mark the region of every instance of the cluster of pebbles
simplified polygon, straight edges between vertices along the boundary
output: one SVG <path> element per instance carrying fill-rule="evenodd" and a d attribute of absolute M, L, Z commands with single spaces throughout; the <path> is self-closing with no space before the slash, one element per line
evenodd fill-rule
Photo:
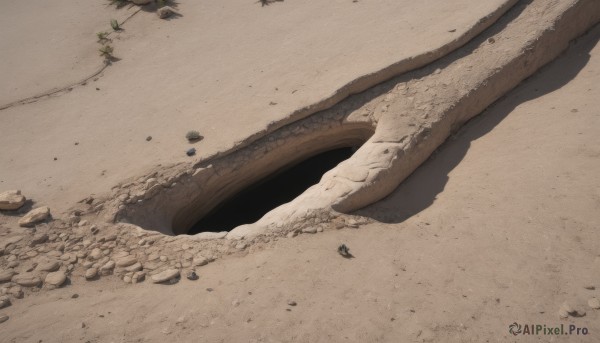
<path fill-rule="evenodd" d="M 134 225 L 122 223 L 112 224 L 95 224 L 90 222 L 96 205 L 91 201 L 83 201 L 90 211 L 73 210 L 66 219 L 52 218 L 48 207 L 42 206 L 23 212 L 27 201 L 20 191 L 0 192 L 0 208 L 6 216 L 0 215 L 0 223 L 0 308 L 8 306 L 15 300 L 36 292 L 64 287 L 70 283 L 93 282 L 104 277 L 116 277 L 129 284 L 148 282 L 160 284 L 175 284 L 184 276 L 189 280 L 197 280 L 196 268 L 203 266 L 222 256 L 261 249 L 287 234 L 281 233 L 260 236 L 249 240 L 203 239 L 192 236 L 168 236 L 157 232 L 144 230 Z M 286 235 L 292 237 L 301 234 L 321 232 L 323 227 L 312 230 L 300 228 Z M 358 226 L 353 219 L 348 225 L 353 228 Z M 334 222 L 332 228 L 342 228 Z M 10 221 L 16 217 L 16 225 Z"/>

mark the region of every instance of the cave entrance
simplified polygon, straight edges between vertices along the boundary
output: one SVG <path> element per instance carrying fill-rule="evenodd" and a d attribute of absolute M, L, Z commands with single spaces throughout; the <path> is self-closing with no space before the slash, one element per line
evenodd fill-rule
<path fill-rule="evenodd" d="M 269 176 L 257 182 L 231 197 L 203 217 L 190 228 L 187 234 L 191 235 L 203 232 L 212 232 L 229 231 L 240 225 L 254 223 L 271 210 L 285 203 L 289 202 L 304 192 L 307 188 L 318 183 L 323 175 L 325 173 L 350 157 L 356 151 L 356 147 L 344 147 L 324 152 L 304 160 L 292 166 L 288 166 L 275 172 Z"/>

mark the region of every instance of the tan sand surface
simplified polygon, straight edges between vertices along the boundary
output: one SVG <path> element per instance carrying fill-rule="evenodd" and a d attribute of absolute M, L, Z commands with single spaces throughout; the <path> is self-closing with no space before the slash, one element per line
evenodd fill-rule
<path fill-rule="evenodd" d="M 123 32 L 111 36 L 118 61 L 104 71 L 100 78 L 59 96 L 0 111 L 0 156 L 0 189 L 20 189 L 39 203 L 50 204 L 57 213 L 92 193 L 106 193 L 115 184 L 157 165 L 191 161 L 184 153 L 190 146 L 183 137 L 188 130 L 198 130 L 206 138 L 196 146 L 199 158 L 225 149 L 293 115 L 294 111 L 328 98 L 349 82 L 402 60 L 413 63 L 412 58 L 450 44 L 468 32 L 484 17 L 515 2 L 508 0 L 481 1 L 463 0 L 450 2 L 394 0 L 378 1 L 289 1 L 262 7 L 253 1 L 230 0 L 216 2 L 180 1 L 176 7 L 181 15 L 165 21 L 143 10 L 127 21 Z M 87 9 L 87 2 L 75 2 L 68 6 L 62 1 L 43 4 L 47 11 L 35 11 L 37 0 L 6 3 L 7 10 L 2 12 L 2 58 L 4 62 L 0 68 L 3 78 L 0 102 L 5 103 L 77 80 L 95 71 L 101 64 L 97 54 L 96 32 L 109 29 L 108 20 L 113 17 L 121 20 L 132 13 L 133 9 L 116 10 L 96 3 Z"/>
<path fill-rule="evenodd" d="M 557 313 L 562 303 L 585 304 L 590 297 L 600 297 L 598 245 L 600 218 L 600 162 L 599 109 L 600 49 L 597 45 L 599 34 L 597 28 L 560 58 L 468 124 L 424 164 L 390 196 L 358 213 L 380 221 L 357 229 L 347 229 L 274 241 L 271 248 L 221 260 L 201 268 L 199 281 L 182 280 L 175 286 L 159 286 L 146 283 L 132 287 L 110 278 L 27 297 L 4 311 L 11 318 L 2 325 L 2 340 L 9 342 L 34 341 L 153 342 L 549 342 L 552 337 L 536 336 L 512 337 L 507 330 L 510 323 L 555 325 L 572 324 L 589 329 L 590 335 L 554 337 L 559 342 L 596 342 L 600 333 L 599 312 L 588 308 L 586 317 L 560 320 Z M 343 260 L 335 251 L 339 243 L 346 243 L 356 258 Z"/>

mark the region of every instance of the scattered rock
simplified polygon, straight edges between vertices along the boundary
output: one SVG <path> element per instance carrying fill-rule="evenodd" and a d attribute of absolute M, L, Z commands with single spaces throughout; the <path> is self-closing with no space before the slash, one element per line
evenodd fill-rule
<path fill-rule="evenodd" d="M 52 272 L 47 274 L 45 280 L 45 284 L 52 287 L 60 287 L 66 280 L 66 274 L 62 271 L 55 271 L 57 272 Z"/>
<path fill-rule="evenodd" d="M 98 269 L 96 268 L 90 268 L 86 270 L 85 274 L 85 278 L 88 280 L 90 280 L 96 277 L 98 272 Z"/>
<path fill-rule="evenodd" d="M 0 273 L 0 283 L 11 281 L 12 278 L 15 273 L 13 270 L 1 270 Z"/>
<path fill-rule="evenodd" d="M 35 234 L 30 244 L 32 246 L 46 242 L 48 239 L 48 235 L 44 233 L 39 233 Z"/>
<path fill-rule="evenodd" d="M 145 278 L 146 273 L 141 271 L 138 271 L 133 274 L 131 282 L 134 284 L 137 283 L 142 282 Z"/>
<path fill-rule="evenodd" d="M 241 250 L 245 249 L 247 246 L 247 244 L 242 242 L 238 243 L 235 247 L 236 249 Z"/>
<path fill-rule="evenodd" d="M 589 290 L 594 290 L 596 289 L 595 286 L 591 285 L 588 285 L 583 287 L 586 289 Z"/>
<path fill-rule="evenodd" d="M 308 233 L 312 234 L 317 233 L 317 228 L 315 227 L 308 227 L 310 228 L 306 228 L 302 229 L 303 234 L 304 233 Z"/>
<path fill-rule="evenodd" d="M 146 141 L 151 141 L 152 140 L 152 136 L 147 136 Z"/>
<path fill-rule="evenodd" d="M 186 155 L 192 157 L 190 156 L 194 156 L 196 154 L 196 150 L 195 148 L 191 148 L 186 151 Z"/>
<path fill-rule="evenodd" d="M 187 279 L 190 280 L 194 281 L 199 279 L 199 278 L 195 271 L 189 271 L 186 276 Z"/>
<path fill-rule="evenodd" d="M 134 264 L 125 268 L 126 271 L 129 272 L 134 272 L 142 270 L 142 266 L 141 263 L 138 262 Z"/>
<path fill-rule="evenodd" d="M 59 269 L 60 268 L 60 264 L 58 261 L 54 260 L 47 260 L 38 264 L 36 268 L 36 270 L 48 272 L 53 272 Z"/>
<path fill-rule="evenodd" d="M 577 317 L 582 317 L 586 315 L 586 311 L 584 309 L 580 308 L 576 308 L 572 306 L 567 302 L 564 302 L 559 310 L 559 316 L 562 318 L 567 318 L 568 316 Z"/>
<path fill-rule="evenodd" d="M 592 298 L 588 300 L 588 305 L 593 309 L 600 309 L 600 300 L 597 298 Z"/>
<path fill-rule="evenodd" d="M 211 260 L 201 255 L 197 255 L 193 260 L 193 265 L 198 266 L 203 266 L 209 263 L 210 261 Z"/>
<path fill-rule="evenodd" d="M 119 259 L 116 261 L 116 265 L 119 267 L 128 267 L 137 263 L 138 262 L 135 256 L 129 255 Z"/>
<path fill-rule="evenodd" d="M 18 221 L 18 224 L 23 227 L 27 227 L 43 221 L 47 219 L 50 215 L 50 210 L 47 206 L 43 206 L 30 211 L 23 217 Z"/>
<path fill-rule="evenodd" d="M 100 274 L 106 276 L 106 275 L 110 275 L 115 267 L 116 264 L 115 261 L 109 260 L 111 261 L 106 262 L 100 269 Z"/>
<path fill-rule="evenodd" d="M 176 13 L 174 9 L 169 6 L 165 6 L 163 7 L 162 7 L 157 10 L 157 14 L 161 19 L 165 19 Z"/>
<path fill-rule="evenodd" d="M 9 296 L 3 295 L 1 296 L 0 297 L 0 309 L 9 306 L 11 304 Z"/>
<path fill-rule="evenodd" d="M 289 306 L 296 306 L 297 304 L 296 302 L 292 300 L 288 300 L 287 303 Z"/>
<path fill-rule="evenodd" d="M 102 250 L 98 248 L 94 248 L 87 257 L 93 260 L 97 260 L 103 257 Z"/>
<path fill-rule="evenodd" d="M 20 274 L 13 276 L 12 281 L 13 282 L 21 286 L 26 287 L 34 287 L 39 286 L 42 282 L 42 280 L 36 275 L 29 273 L 22 273 L 24 274 Z"/>
<path fill-rule="evenodd" d="M 173 279 L 178 278 L 180 275 L 180 271 L 177 269 L 168 269 L 160 273 L 156 274 L 151 277 L 153 283 L 160 283 L 172 280 Z"/>
<path fill-rule="evenodd" d="M 0 323 L 6 322 L 9 318 L 8 315 L 4 314 L 0 314 Z"/>
<path fill-rule="evenodd" d="M 297 236 L 297 231 L 292 231 L 288 233 L 287 236 L 288 238 L 292 238 Z"/>
<path fill-rule="evenodd" d="M 25 204 L 26 200 L 25 196 L 21 195 L 21 190 L 11 190 L 4 192 L 0 193 L 0 210 L 16 210 L 20 208 Z"/>

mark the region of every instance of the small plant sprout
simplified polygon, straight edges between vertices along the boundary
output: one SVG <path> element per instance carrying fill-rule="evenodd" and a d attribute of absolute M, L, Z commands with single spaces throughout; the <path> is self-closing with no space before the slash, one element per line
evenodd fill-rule
<path fill-rule="evenodd" d="M 101 56 L 108 60 L 109 59 L 113 58 L 113 52 L 114 50 L 112 46 L 107 44 L 108 45 L 103 45 L 99 50 Z"/>
<path fill-rule="evenodd" d="M 190 142 L 192 142 L 200 140 L 202 137 L 198 131 L 192 130 L 190 131 L 188 131 L 186 135 L 186 139 Z"/>
<path fill-rule="evenodd" d="M 115 19 L 111 19 L 110 24 L 114 31 L 118 31 L 121 30 L 120 26 L 117 20 Z"/>
<path fill-rule="evenodd" d="M 108 38 L 109 33 L 105 31 L 103 32 L 97 32 L 96 34 L 98 38 L 98 42 L 103 42 L 109 39 Z"/>
<path fill-rule="evenodd" d="M 349 250 L 350 250 L 345 244 L 341 244 L 338 248 L 337 250 L 339 254 L 346 258 L 348 258 L 352 257 L 352 255 Z"/>

